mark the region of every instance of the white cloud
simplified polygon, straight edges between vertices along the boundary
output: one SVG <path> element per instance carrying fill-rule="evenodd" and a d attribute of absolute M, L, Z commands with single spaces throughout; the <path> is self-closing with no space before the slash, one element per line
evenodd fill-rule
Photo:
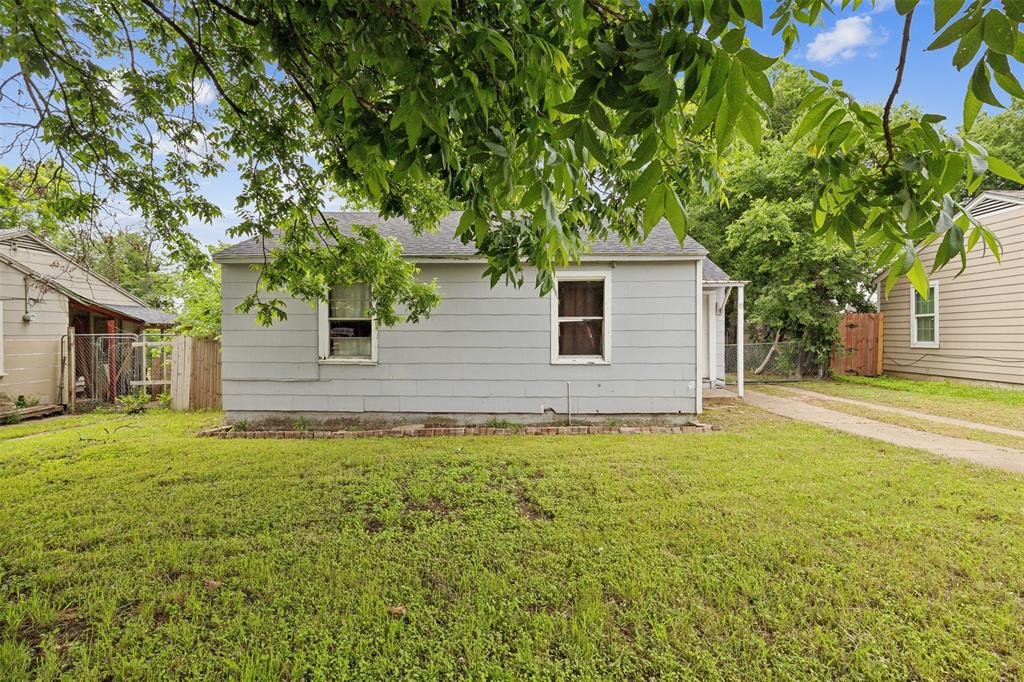
<path fill-rule="evenodd" d="M 871 13 L 877 14 L 886 11 L 894 6 L 896 0 L 875 0 L 873 8 Z"/>
<path fill-rule="evenodd" d="M 194 84 L 195 100 L 197 104 L 205 105 L 213 102 L 216 98 L 217 94 L 212 84 L 207 80 L 199 80 Z"/>
<path fill-rule="evenodd" d="M 816 35 L 807 50 L 807 58 L 812 61 L 822 62 L 828 64 L 853 59 L 862 49 L 883 44 L 887 39 L 888 35 L 884 28 L 879 29 L 874 26 L 871 16 L 854 16 L 838 20 L 832 30 L 822 32 Z"/>

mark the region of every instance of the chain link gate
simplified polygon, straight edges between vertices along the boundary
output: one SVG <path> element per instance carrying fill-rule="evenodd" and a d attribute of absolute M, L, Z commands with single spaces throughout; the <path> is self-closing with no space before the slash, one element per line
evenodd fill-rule
<path fill-rule="evenodd" d="M 152 399 L 169 390 L 170 376 L 170 342 L 159 336 L 128 334 L 76 334 L 73 337 L 73 358 L 64 357 L 63 368 L 73 399 L 69 401 L 76 411 L 87 411 L 96 407 L 116 403 L 118 397 L 141 392 L 148 393 Z M 61 348 L 67 348 L 66 336 Z"/>

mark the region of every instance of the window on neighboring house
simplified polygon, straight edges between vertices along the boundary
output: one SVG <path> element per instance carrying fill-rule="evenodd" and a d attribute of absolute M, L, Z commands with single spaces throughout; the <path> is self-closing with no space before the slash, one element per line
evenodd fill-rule
<path fill-rule="evenodd" d="M 0 376 L 5 375 L 4 352 L 4 322 L 3 301 L 0 301 Z"/>
<path fill-rule="evenodd" d="M 552 363 L 610 363 L 610 331 L 609 327 L 610 297 L 610 275 L 606 273 L 579 273 L 558 275 L 552 310 Z"/>
<path fill-rule="evenodd" d="M 921 296 L 915 289 L 911 288 L 911 321 L 912 347 L 926 347 L 937 348 L 939 344 L 939 321 L 938 284 L 933 284 L 929 286 L 927 299 Z"/>
<path fill-rule="evenodd" d="M 320 305 L 320 359 L 326 361 L 351 362 L 376 362 L 376 334 L 375 323 L 369 315 L 370 299 L 370 290 L 367 285 L 333 286 L 328 301 Z"/>

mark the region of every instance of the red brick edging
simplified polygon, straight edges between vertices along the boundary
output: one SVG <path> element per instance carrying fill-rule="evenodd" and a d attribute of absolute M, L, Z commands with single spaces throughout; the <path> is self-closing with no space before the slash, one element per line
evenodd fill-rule
<path fill-rule="evenodd" d="M 711 431 L 711 425 L 699 424 L 680 426 L 530 426 L 517 428 L 467 427 L 396 427 L 389 429 L 346 431 L 288 431 L 280 430 L 234 431 L 224 426 L 197 432 L 199 437 L 229 438 L 300 439 L 339 439 L 389 437 L 479 436 L 492 435 L 502 436 L 517 435 L 533 436 L 548 435 L 625 434 L 667 434 L 694 433 Z"/>

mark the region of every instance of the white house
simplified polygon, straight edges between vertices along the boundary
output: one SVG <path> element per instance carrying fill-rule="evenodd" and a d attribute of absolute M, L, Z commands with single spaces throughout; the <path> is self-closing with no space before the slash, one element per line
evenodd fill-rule
<path fill-rule="evenodd" d="M 742 310 L 742 283 L 732 281 L 707 258 L 705 249 L 690 238 L 681 246 L 666 222 L 658 225 L 642 245 L 596 242 L 580 264 L 557 272 L 557 289 L 543 298 L 534 287 L 491 286 L 482 276 L 484 260 L 454 237 L 460 214 L 449 214 L 435 232 L 417 235 L 404 219 L 382 219 L 374 213 L 347 212 L 327 214 L 344 230 L 355 224 L 370 224 L 402 244 L 404 255 L 419 266 L 423 280 L 437 280 L 443 301 L 426 321 L 381 328 L 365 314 L 369 293 L 366 287 L 335 288 L 329 300 L 314 304 L 285 297 L 288 319 L 265 328 L 252 315 L 236 312 L 236 305 L 257 286 L 258 266 L 275 246 L 255 238 L 229 247 L 214 256 L 222 266 L 223 328 L 222 342 L 223 404 L 229 420 L 280 418 L 301 415 L 322 419 L 362 415 L 411 420 L 439 414 L 476 422 L 496 415 L 525 422 L 588 415 L 676 415 L 701 413 L 704 387 L 722 385 L 725 292 L 734 287 Z"/>

